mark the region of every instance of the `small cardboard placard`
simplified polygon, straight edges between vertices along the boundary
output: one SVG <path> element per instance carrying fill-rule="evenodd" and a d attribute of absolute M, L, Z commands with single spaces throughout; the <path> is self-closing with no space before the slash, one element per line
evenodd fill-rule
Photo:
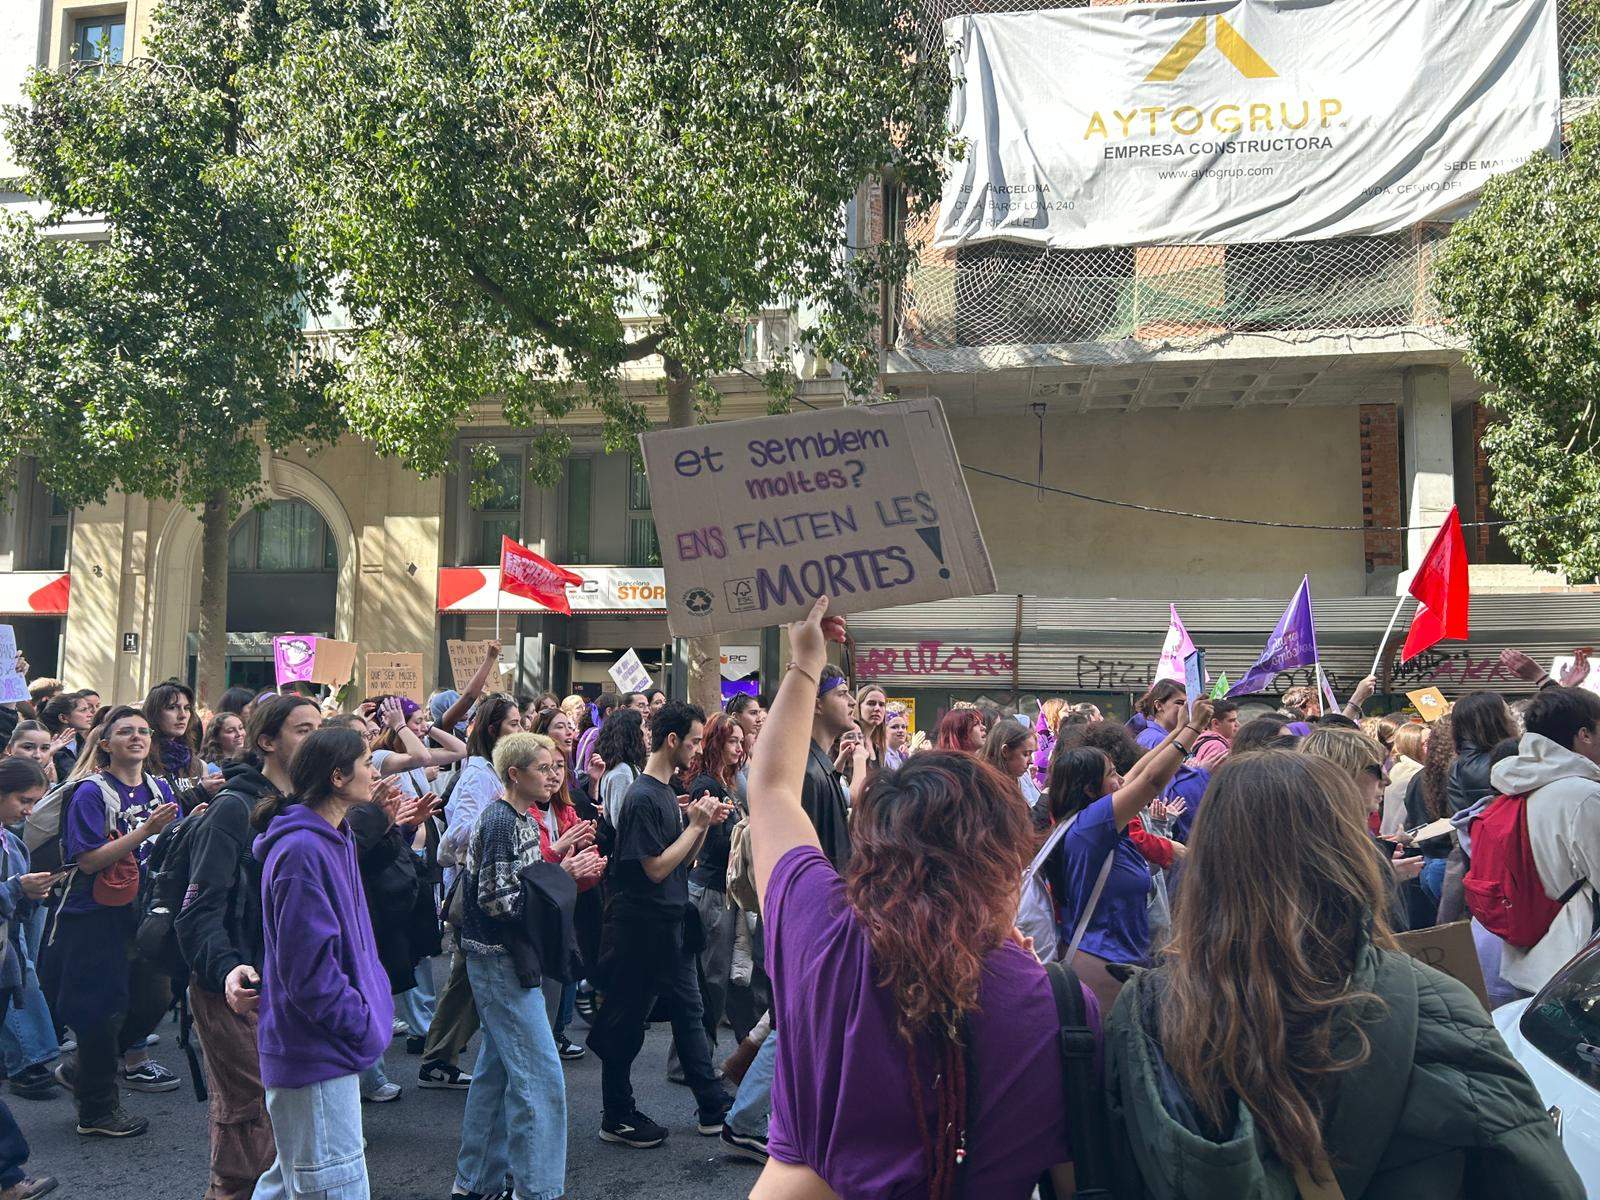
<path fill-rule="evenodd" d="M 1205 681 L 1206 677 L 1204 650 L 1196 649 L 1184 658 L 1186 700 L 1191 707 L 1199 700 L 1206 697 Z"/>
<path fill-rule="evenodd" d="M 1399 934 L 1396 939 L 1401 949 L 1414 958 L 1461 982 L 1471 990 L 1487 1011 L 1489 1004 L 1485 983 L 1472 934 L 1470 920 L 1462 920 L 1453 923 Z"/>
<path fill-rule="evenodd" d="M 648 692 L 653 686 L 653 679 L 644 667 L 635 650 L 631 648 L 607 671 L 621 693 L 638 692 Z"/>
<path fill-rule="evenodd" d="M 455 639 L 447 639 L 447 650 L 450 660 L 454 689 L 459 692 L 464 692 L 483 663 L 488 641 L 466 641 Z M 511 690 L 509 674 L 501 664 L 485 683 L 485 691 L 507 693 Z"/>
<path fill-rule="evenodd" d="M 274 637 L 273 643 L 276 684 L 280 687 L 290 682 L 311 682 L 339 689 L 353 677 L 357 644 L 313 635 L 283 634 Z"/>
<path fill-rule="evenodd" d="M 993 593 L 995 578 L 941 404 L 936 398 L 860 405 L 641 434 L 666 581 L 669 629 L 680 637 L 765 627 L 802 618 L 819 595 L 828 594 L 832 613 L 843 614 L 928 600 Z"/>
<path fill-rule="evenodd" d="M 423 686 L 423 666 L 421 653 L 373 653 L 366 654 L 366 691 L 369 696 L 392 695 L 407 696 L 419 704 L 426 702 Z"/>
<path fill-rule="evenodd" d="M 1576 655 L 1569 654 L 1555 657 L 1548 672 L 1550 678 L 1559 682 L 1565 672 L 1572 668 L 1576 660 Z M 1600 694 L 1600 663 L 1591 662 L 1588 674 L 1574 686 Z M 1586 648 L 1581 652 L 1589 659 L 1595 652 L 1590 648 Z"/>
<path fill-rule="evenodd" d="M 1436 686 L 1406 693 L 1408 699 L 1427 723 L 1432 724 L 1450 711 L 1450 705 L 1440 690 Z"/>
<path fill-rule="evenodd" d="M 0 625 L 0 702 L 6 704 L 30 701 L 30 695 L 23 675 L 14 669 L 18 651 L 14 628 L 9 625 Z"/>

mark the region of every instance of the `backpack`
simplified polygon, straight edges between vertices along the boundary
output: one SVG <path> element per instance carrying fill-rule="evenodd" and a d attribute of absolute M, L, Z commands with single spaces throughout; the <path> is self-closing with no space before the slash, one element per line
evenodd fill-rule
<path fill-rule="evenodd" d="M 136 947 L 141 957 L 158 967 L 176 982 L 186 979 L 190 970 L 178 943 L 174 922 L 183 906 L 189 885 L 194 831 L 205 816 L 203 812 L 175 822 L 156 841 L 146 862 L 146 883 L 141 896 L 142 914 L 135 938 Z"/>
<path fill-rule="evenodd" d="M 1032 939 L 1035 953 L 1042 962 L 1049 963 L 1056 959 L 1058 950 L 1057 907 L 1046 877 L 1046 865 L 1064 838 L 1070 822 L 1061 822 L 1051 832 L 1023 875 L 1016 925 L 1023 935 Z"/>
<path fill-rule="evenodd" d="M 1059 1045 L 1076 1187 L 1074 1200 L 1108 1200 L 1112 1195 L 1106 1096 L 1094 1069 L 1097 1036 L 1089 1021 L 1082 985 L 1069 965 L 1049 961 L 1045 966 L 1057 1012 Z M 1039 1179 L 1038 1192 L 1042 1200 L 1056 1200 L 1057 1194 L 1048 1171 Z"/>
<path fill-rule="evenodd" d="M 1546 892 L 1534 858 L 1528 828 L 1527 795 L 1497 796 L 1471 824 L 1471 862 L 1463 883 L 1466 906 L 1482 926 L 1515 948 L 1530 949 L 1542 939 L 1563 907 L 1588 881 L 1580 876 L 1558 899 L 1551 899 Z"/>
<path fill-rule="evenodd" d="M 749 834 L 749 819 L 746 815 L 736 823 L 730 835 L 730 847 L 725 881 L 726 895 L 729 901 L 742 910 L 753 913 L 759 912 L 759 900 L 754 881 L 753 855 Z"/>
<path fill-rule="evenodd" d="M 29 816 L 25 819 L 22 836 L 35 871 L 59 871 L 64 867 L 60 837 L 60 825 L 65 808 L 72 795 L 82 783 L 92 780 L 99 782 L 98 774 L 82 778 L 65 780 L 49 790 L 33 808 Z M 112 797 L 108 802 L 109 815 L 120 812 L 120 803 Z M 102 791 L 107 790 L 102 782 Z"/>

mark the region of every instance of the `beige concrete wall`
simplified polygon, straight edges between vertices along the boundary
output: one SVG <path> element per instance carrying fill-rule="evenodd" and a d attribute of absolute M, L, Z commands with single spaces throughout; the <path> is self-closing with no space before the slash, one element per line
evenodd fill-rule
<path fill-rule="evenodd" d="M 71 555 L 73 590 L 66 630 L 63 676 L 75 685 L 102 687 L 108 700 L 136 700 L 157 681 L 186 671 L 187 634 L 198 627 L 200 526 L 193 514 L 177 505 L 119 495 L 79 513 L 74 522 Z M 273 497 L 305 499 L 323 515 L 339 548 L 340 574 L 335 633 L 373 651 L 422 651 L 427 685 L 432 685 L 436 587 L 444 490 L 442 479 L 424 480 L 352 439 L 317 456 L 293 454 L 267 461 L 268 484 Z M 124 653 L 120 647 L 125 632 L 140 633 L 139 653 Z"/>
<path fill-rule="evenodd" d="M 1105 497 L 1230 516 L 1359 526 L 1362 518 L 1358 408 L 1346 406 L 1186 413 L 1047 414 L 1045 482 Z M 1314 596 L 1364 595 L 1365 568 L 1361 534 L 1259 529 L 1150 515 L 1047 494 L 968 473 L 968 483 L 1003 591 L 1066 597 L 1288 597 L 1304 572 L 1311 573 Z M 957 449 L 964 462 L 1033 481 L 1038 457 L 1038 425 L 1030 414 L 951 421 Z"/>

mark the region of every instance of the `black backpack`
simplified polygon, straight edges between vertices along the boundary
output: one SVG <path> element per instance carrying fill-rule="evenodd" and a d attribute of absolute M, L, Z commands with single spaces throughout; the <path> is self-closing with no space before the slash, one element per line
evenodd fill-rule
<path fill-rule="evenodd" d="M 189 884 L 194 831 L 207 814 L 200 812 L 174 823 L 157 839 L 146 862 L 146 878 L 141 897 L 141 917 L 135 940 L 136 948 L 142 957 L 162 970 L 180 987 L 187 978 L 189 967 L 180 949 L 175 929 L 175 919 L 181 910 Z"/>
<path fill-rule="evenodd" d="M 1081 984 L 1071 968 L 1057 961 L 1046 965 L 1058 1016 L 1058 1034 L 1076 1186 L 1075 1200 L 1109 1200 L 1113 1197 L 1111 1164 L 1108 1152 L 1108 1122 L 1104 1094 L 1095 1072 L 1096 1035 L 1089 1025 Z M 1056 1200 L 1057 1193 L 1048 1172 L 1039 1181 L 1040 1200 Z"/>

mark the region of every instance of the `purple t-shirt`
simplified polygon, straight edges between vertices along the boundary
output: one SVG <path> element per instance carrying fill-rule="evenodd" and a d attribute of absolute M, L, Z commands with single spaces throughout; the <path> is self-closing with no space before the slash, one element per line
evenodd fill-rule
<path fill-rule="evenodd" d="M 1082 916 L 1108 853 L 1115 854 L 1112 868 L 1080 946 L 1080 950 L 1113 963 L 1142 963 L 1149 957 L 1150 941 L 1147 906 L 1152 880 L 1149 864 L 1124 831 L 1116 828 L 1112 798 L 1109 794 L 1090 804 L 1078 815 L 1063 839 L 1056 884 L 1063 954 Z"/>
<path fill-rule="evenodd" d="M 71 864 L 79 855 L 106 845 L 108 809 L 101 789 L 93 779 L 86 779 L 72 793 L 62 813 L 61 837 L 64 862 Z M 165 792 L 152 796 L 151 788 L 144 783 L 132 788 L 108 776 L 120 802 L 120 811 L 115 822 L 114 836 L 120 836 L 139 826 L 160 803 L 168 802 L 173 798 Z M 91 888 L 75 886 L 69 890 L 62 907 L 63 912 L 89 912 L 101 907 L 93 900 Z M 153 844 L 147 840 L 134 851 L 141 867 Z"/>
<path fill-rule="evenodd" d="M 842 880 L 818 848 L 798 847 L 783 855 L 772 873 L 766 896 L 767 967 L 773 982 L 775 1028 L 779 1036 L 768 1150 L 776 1160 L 812 1168 L 844 1200 L 924 1196 L 928 1188 L 924 1148 L 912 1106 L 910 1074 L 891 993 L 876 984 L 867 932 L 846 901 Z M 965 1167 L 965 1194 L 996 1200 L 1024 1200 L 1043 1171 L 1069 1158 L 1055 1007 L 1045 970 L 1031 955 L 1009 942 L 986 956 L 980 990 L 980 1010 L 971 1021 L 976 1092 Z M 918 1068 L 929 1125 L 935 1122 L 932 1048 L 921 1046 Z M 1091 1007 L 1090 1022 L 1098 1030 L 1098 1009 Z"/>

